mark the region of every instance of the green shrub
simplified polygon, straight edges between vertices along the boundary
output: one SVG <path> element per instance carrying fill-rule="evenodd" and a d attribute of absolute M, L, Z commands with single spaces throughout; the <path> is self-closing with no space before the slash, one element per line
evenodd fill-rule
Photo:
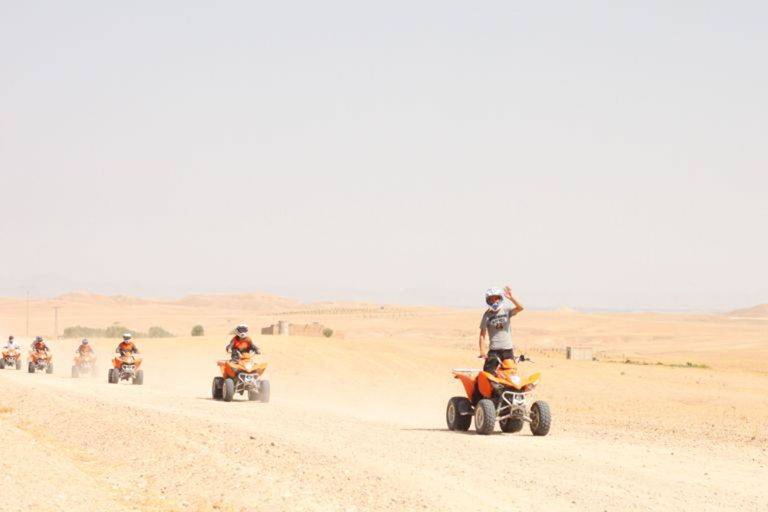
<path fill-rule="evenodd" d="M 201 325 L 196 325 L 192 328 L 191 332 L 191 336 L 195 337 L 200 336 L 204 336 L 204 327 Z"/>
<path fill-rule="evenodd" d="M 174 335 L 163 328 L 159 326 L 153 326 L 149 328 L 148 337 L 153 338 L 163 338 L 174 337 Z"/>
<path fill-rule="evenodd" d="M 162 327 L 158 326 L 152 326 L 146 334 L 116 323 L 104 329 L 82 326 L 78 326 L 68 327 L 63 330 L 63 338 L 112 338 L 117 339 L 122 338 L 122 335 L 127 332 L 132 334 L 134 338 L 161 338 L 174 337 L 175 335 L 166 330 Z"/>
<path fill-rule="evenodd" d="M 333 330 L 329 328 L 325 328 L 322 332 L 325 337 L 330 338 L 333 334 Z"/>

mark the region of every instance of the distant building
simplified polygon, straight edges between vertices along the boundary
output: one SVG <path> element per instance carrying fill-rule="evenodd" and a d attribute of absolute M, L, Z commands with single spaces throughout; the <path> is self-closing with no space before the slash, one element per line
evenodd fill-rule
<path fill-rule="evenodd" d="M 319 337 L 323 336 L 326 328 L 323 324 L 316 322 L 305 324 L 299 324 L 289 323 L 285 321 L 281 321 L 277 323 L 261 328 L 261 335 L 285 335 Z M 338 338 L 344 336 L 335 330 L 332 336 Z"/>

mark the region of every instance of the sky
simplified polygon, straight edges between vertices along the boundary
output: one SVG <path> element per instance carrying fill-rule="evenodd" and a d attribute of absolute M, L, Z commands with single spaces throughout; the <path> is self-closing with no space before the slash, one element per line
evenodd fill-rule
<path fill-rule="evenodd" d="M 719 310 L 768 302 L 768 143 L 767 3 L 742 1 L 548 2 L 488 1 L 297 2 L 209 1 L 0 1 L 0 296 L 45 296 L 76 290 L 161 297 L 200 292 L 272 292 L 307 300 L 346 299 L 481 307 L 486 287 L 508 284 L 522 303 L 533 308 Z"/>

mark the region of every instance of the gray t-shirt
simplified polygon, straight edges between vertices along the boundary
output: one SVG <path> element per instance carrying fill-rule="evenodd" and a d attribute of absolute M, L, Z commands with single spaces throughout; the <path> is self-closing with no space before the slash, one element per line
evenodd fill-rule
<path fill-rule="evenodd" d="M 514 305 L 504 301 L 498 311 L 495 312 L 489 309 L 483 315 L 480 326 L 481 329 L 487 329 L 489 341 L 489 350 L 509 350 L 513 349 L 513 345 L 510 330 L 510 320 L 512 316 L 512 312 L 515 308 Z"/>

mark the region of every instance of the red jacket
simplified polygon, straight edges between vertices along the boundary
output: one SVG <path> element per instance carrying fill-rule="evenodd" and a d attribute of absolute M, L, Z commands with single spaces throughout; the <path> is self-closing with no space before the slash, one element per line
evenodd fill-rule
<path fill-rule="evenodd" d="M 139 352 L 137 348 L 133 342 L 129 341 L 123 341 L 117 346 L 116 352 L 122 354 L 127 352 L 130 353 L 137 353 Z"/>
<path fill-rule="evenodd" d="M 35 351 L 48 351 L 49 349 L 43 340 L 39 342 L 34 342 L 32 345 L 32 349 Z"/>
<path fill-rule="evenodd" d="M 226 348 L 227 352 L 235 351 L 242 352 L 254 351 L 258 352 L 258 349 L 253 342 L 250 337 L 242 339 L 237 336 L 234 336 Z"/>

